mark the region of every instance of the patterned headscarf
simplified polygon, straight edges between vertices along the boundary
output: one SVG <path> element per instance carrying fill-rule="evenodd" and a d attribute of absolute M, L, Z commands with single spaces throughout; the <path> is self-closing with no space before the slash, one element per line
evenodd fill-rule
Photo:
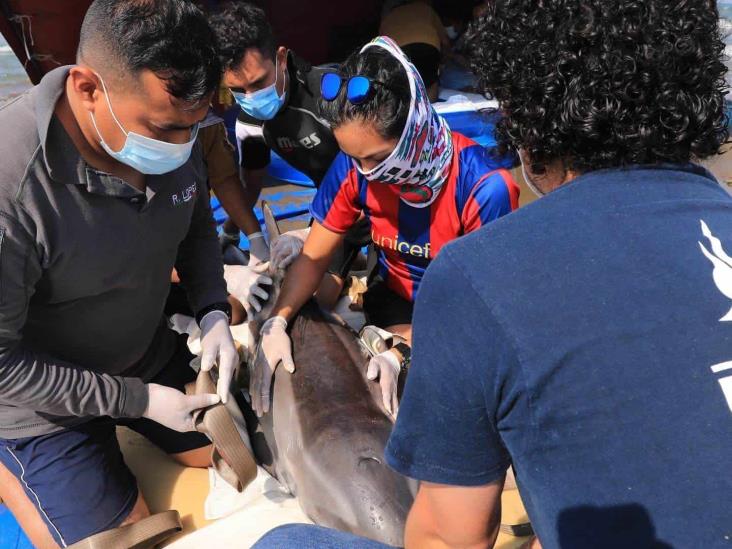
<path fill-rule="evenodd" d="M 400 185 L 402 200 L 415 207 L 425 207 L 430 205 L 437 197 L 448 175 L 453 152 L 452 135 L 446 121 L 435 112 L 429 99 L 420 74 L 395 42 L 388 37 L 380 36 L 362 48 L 361 53 L 371 47 L 380 47 L 386 50 L 400 62 L 406 71 L 411 91 L 411 100 L 407 122 L 397 145 L 391 155 L 370 171 L 363 171 L 354 160 L 354 165 L 367 180 L 382 183 Z"/>

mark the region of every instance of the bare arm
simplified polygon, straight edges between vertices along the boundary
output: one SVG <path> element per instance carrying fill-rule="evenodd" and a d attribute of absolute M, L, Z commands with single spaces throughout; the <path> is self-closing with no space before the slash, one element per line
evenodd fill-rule
<path fill-rule="evenodd" d="M 239 167 L 236 161 L 236 152 L 228 140 L 226 126 L 222 122 L 205 128 L 201 132 L 201 142 L 209 178 L 209 184 L 228 214 L 230 219 L 236 226 L 231 232 L 243 230 L 248 236 L 261 231 L 259 224 L 252 210 L 255 200 L 250 200 L 247 191 L 241 181 Z"/>
<path fill-rule="evenodd" d="M 267 171 L 267 168 L 257 169 L 252 169 L 242 168 L 241 174 L 249 204 L 254 207 L 258 201 L 263 185 L 264 178 Z"/>
<path fill-rule="evenodd" d="M 237 175 L 231 175 L 225 179 L 217 182 L 211 181 L 211 186 L 214 192 L 233 223 L 246 234 L 249 235 L 262 231 L 259 223 L 252 210 L 252 203 L 249 198 L 248 194 Z"/>
<path fill-rule="evenodd" d="M 405 535 L 405 549 L 480 549 L 493 548 L 499 532 L 501 512 L 501 494 L 503 489 L 504 477 L 493 483 L 476 487 L 460 487 L 422 482 L 407 521 Z"/>
<path fill-rule="evenodd" d="M 302 253 L 289 269 L 285 278 L 281 293 L 273 311 L 273 316 L 282 316 L 289 322 L 304 304 L 311 298 L 318 287 L 328 267 L 334 252 L 343 241 L 345 235 L 336 233 L 325 228 L 315 221 L 306 240 Z"/>

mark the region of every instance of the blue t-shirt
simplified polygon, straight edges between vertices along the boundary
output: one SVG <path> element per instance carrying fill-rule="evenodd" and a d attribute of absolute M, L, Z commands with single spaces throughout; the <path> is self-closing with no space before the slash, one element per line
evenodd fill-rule
<path fill-rule="evenodd" d="M 482 485 L 498 479 L 513 462 L 525 505 L 543 548 L 637 548 L 646 547 L 711 548 L 732 546 L 732 248 L 732 199 L 702 168 L 672 166 L 591 172 L 528 206 L 446 246 L 427 271 L 415 308 L 413 361 L 395 430 L 387 448 L 387 460 L 397 471 L 416 479 L 461 486 Z"/>

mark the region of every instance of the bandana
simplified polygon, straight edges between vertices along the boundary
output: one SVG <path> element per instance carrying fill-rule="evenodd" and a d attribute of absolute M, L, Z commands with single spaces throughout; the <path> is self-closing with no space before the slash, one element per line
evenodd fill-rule
<path fill-rule="evenodd" d="M 453 150 L 452 135 L 446 121 L 435 112 L 429 99 L 420 74 L 395 42 L 382 35 L 360 49 L 362 54 L 368 47 L 380 47 L 386 50 L 402 64 L 407 73 L 411 94 L 411 100 L 407 122 L 397 145 L 391 155 L 370 171 L 363 171 L 354 160 L 354 167 L 369 181 L 397 185 L 401 185 L 401 197 L 404 202 L 416 207 L 427 207 L 436 199 L 448 175 L 451 163 Z"/>

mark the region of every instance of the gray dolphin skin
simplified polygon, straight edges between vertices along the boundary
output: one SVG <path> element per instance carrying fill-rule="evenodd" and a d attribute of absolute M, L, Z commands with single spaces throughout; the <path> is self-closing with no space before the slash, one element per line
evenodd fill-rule
<path fill-rule="evenodd" d="M 384 463 L 384 449 L 393 425 L 382 405 L 379 385 L 366 379 L 368 358 L 355 333 L 342 323 L 323 312 L 311 300 L 289 325 L 296 372 L 290 374 L 278 366 L 273 380 L 271 411 L 258 420 L 247 406 L 247 421 L 254 452 L 259 462 L 297 497 L 304 512 L 317 524 L 357 534 L 388 544 L 401 546 L 407 514 L 414 497 L 416 484 L 393 471 Z M 254 321 L 254 332 L 261 321 L 269 316 L 276 300 L 284 273 L 271 273 L 275 279 L 269 301 Z M 280 233 L 267 205 L 263 204 L 270 242 Z"/>

